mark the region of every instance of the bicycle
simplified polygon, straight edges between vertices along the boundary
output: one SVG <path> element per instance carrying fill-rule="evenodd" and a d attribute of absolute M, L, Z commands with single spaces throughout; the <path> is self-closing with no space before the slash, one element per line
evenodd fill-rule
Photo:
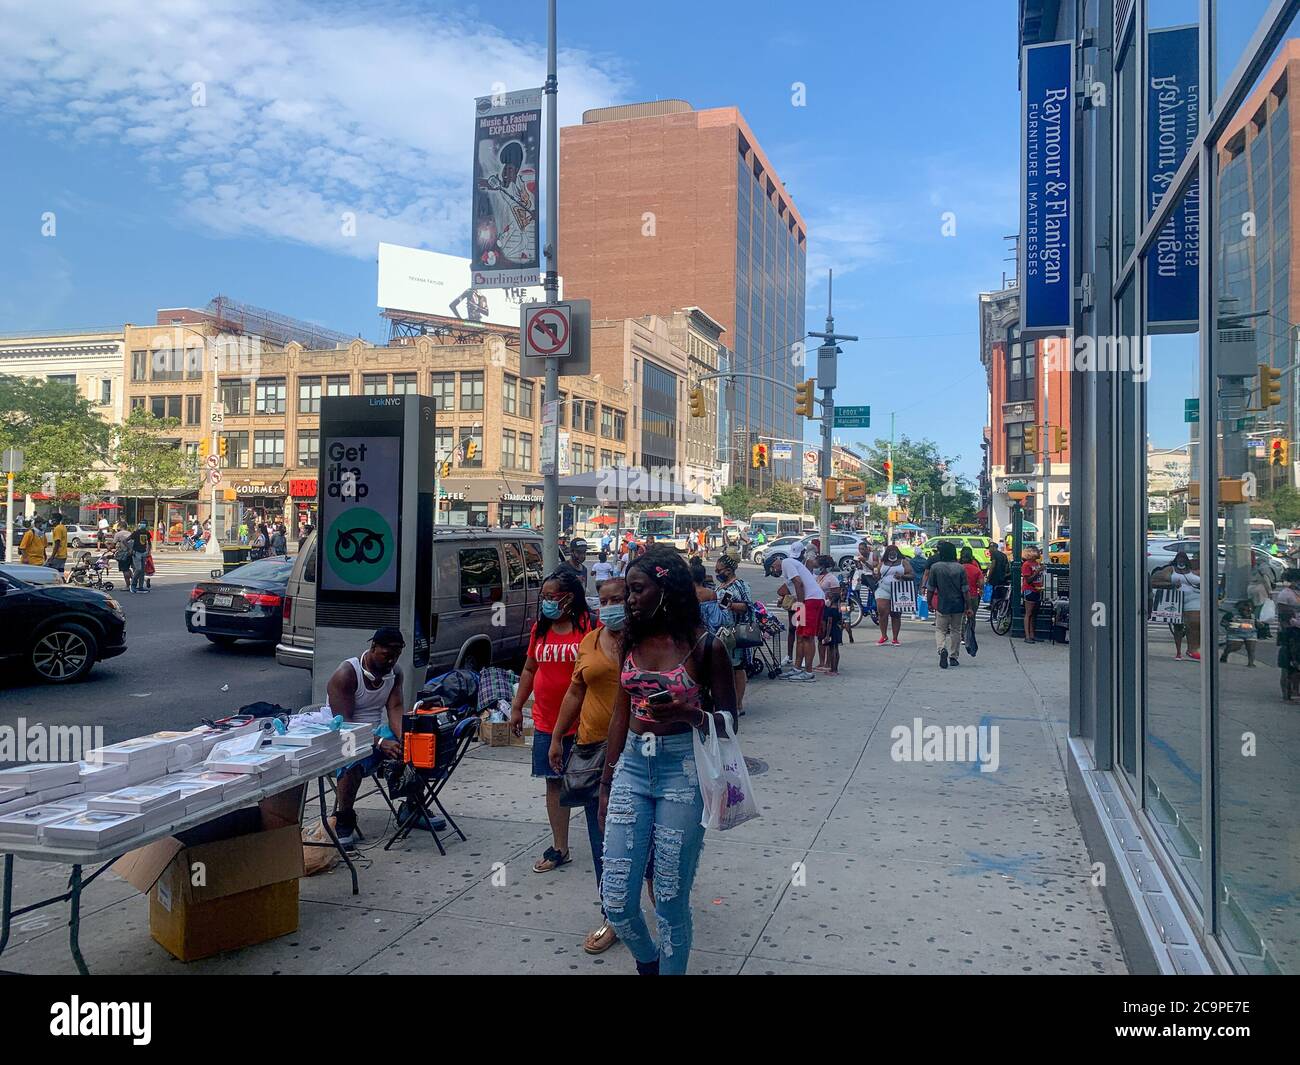
<path fill-rule="evenodd" d="M 989 610 L 990 625 L 995 635 L 1004 636 L 1010 632 L 1012 620 L 1010 593 L 1010 585 L 1006 584 L 993 587 Z"/>

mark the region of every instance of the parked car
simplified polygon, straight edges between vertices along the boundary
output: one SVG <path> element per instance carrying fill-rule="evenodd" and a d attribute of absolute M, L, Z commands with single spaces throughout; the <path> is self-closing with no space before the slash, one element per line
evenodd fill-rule
<path fill-rule="evenodd" d="M 857 554 L 857 546 L 864 536 L 854 534 L 831 532 L 830 550 L 821 552 L 830 555 L 839 567 L 846 570 L 850 568 L 853 557 Z M 765 573 L 770 576 L 778 576 L 780 572 L 780 562 L 789 556 L 793 543 L 803 542 L 811 552 L 812 539 L 820 537 L 808 536 L 800 538 L 787 538 L 792 542 L 781 546 L 771 545 L 762 562 Z M 807 551 L 804 558 L 806 564 L 811 560 Z"/>
<path fill-rule="evenodd" d="M 98 543 L 98 532 L 97 527 L 91 525 L 65 524 L 68 535 L 68 543 L 70 547 L 83 548 L 97 547 Z"/>
<path fill-rule="evenodd" d="M 2 563 L 0 567 L 0 575 L 12 575 L 22 581 L 33 584 L 42 585 L 55 585 L 63 583 L 60 574 L 55 570 L 46 566 L 39 566 L 22 563 Z"/>
<path fill-rule="evenodd" d="M 799 541 L 803 537 L 794 535 L 781 537 L 768 541 L 760 546 L 754 547 L 751 553 L 752 560 L 762 566 L 766 555 L 769 551 L 787 549 L 794 543 Z"/>
<path fill-rule="evenodd" d="M 545 574 L 540 534 L 527 528 L 493 529 L 437 526 L 433 538 L 433 636 L 428 674 L 432 675 L 465 665 L 513 665 L 522 663 L 538 610 L 537 604 Z M 279 664 L 311 669 L 313 661 L 316 605 L 317 535 L 314 531 L 304 543 L 288 580 L 283 632 L 275 653 Z M 493 623 L 497 603 L 505 603 L 504 625 Z"/>
<path fill-rule="evenodd" d="M 294 566 L 295 556 L 272 556 L 236 567 L 222 576 L 195 583 L 186 610 L 186 627 L 189 632 L 203 635 L 212 643 L 227 646 L 242 639 L 277 645 L 281 637 L 286 588 Z"/>
<path fill-rule="evenodd" d="M 97 662 L 125 652 L 125 618 L 119 603 L 106 593 L 67 585 L 31 583 L 13 572 L 20 567 L 7 563 L 0 574 L 0 660 L 23 663 L 41 682 L 57 684 L 82 680 Z"/>

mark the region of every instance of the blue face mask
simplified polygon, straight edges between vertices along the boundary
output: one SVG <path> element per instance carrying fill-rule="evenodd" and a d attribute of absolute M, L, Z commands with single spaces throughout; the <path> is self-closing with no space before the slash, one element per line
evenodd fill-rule
<path fill-rule="evenodd" d="M 541 613 L 548 619 L 554 620 L 559 618 L 562 613 L 562 608 L 560 602 L 555 600 L 541 600 Z"/>
<path fill-rule="evenodd" d="M 624 626 L 626 618 L 625 605 L 620 603 L 601 606 L 599 610 L 600 620 L 605 626 L 613 631 L 620 631 Z"/>

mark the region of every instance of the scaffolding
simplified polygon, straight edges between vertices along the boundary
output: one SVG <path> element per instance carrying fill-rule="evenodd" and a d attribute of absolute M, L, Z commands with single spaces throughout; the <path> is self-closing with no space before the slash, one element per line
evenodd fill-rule
<path fill-rule="evenodd" d="M 305 349 L 314 350 L 331 349 L 349 344 L 354 338 L 349 335 L 263 308 L 243 303 L 219 294 L 208 303 L 206 310 L 220 332 L 252 334 L 283 345 L 296 341 Z"/>

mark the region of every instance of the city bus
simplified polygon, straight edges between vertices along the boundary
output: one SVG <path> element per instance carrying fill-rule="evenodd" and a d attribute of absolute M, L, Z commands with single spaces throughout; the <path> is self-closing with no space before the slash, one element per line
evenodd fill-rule
<path fill-rule="evenodd" d="M 1274 522 L 1266 518 L 1251 517 L 1249 521 L 1249 535 L 1253 546 L 1266 550 L 1276 540 L 1276 528 Z M 1197 539 L 1200 535 L 1200 524 L 1198 519 L 1192 519 L 1183 522 L 1180 528 L 1181 539 Z M 1216 521 L 1219 530 L 1225 530 L 1225 519 L 1221 517 Z"/>
<path fill-rule="evenodd" d="M 709 542 L 714 543 L 721 533 L 724 512 L 720 506 L 704 504 L 674 504 L 645 510 L 637 514 L 636 533 L 638 539 L 644 542 L 648 536 L 653 536 L 656 543 L 668 543 L 684 553 L 689 547 L 688 536 L 704 528 Z"/>
<path fill-rule="evenodd" d="M 770 541 L 779 537 L 793 535 L 804 535 L 815 529 L 815 521 L 811 516 L 792 513 L 774 512 L 759 512 L 752 515 L 749 529 L 751 537 L 760 529 L 764 532 L 766 539 Z"/>

